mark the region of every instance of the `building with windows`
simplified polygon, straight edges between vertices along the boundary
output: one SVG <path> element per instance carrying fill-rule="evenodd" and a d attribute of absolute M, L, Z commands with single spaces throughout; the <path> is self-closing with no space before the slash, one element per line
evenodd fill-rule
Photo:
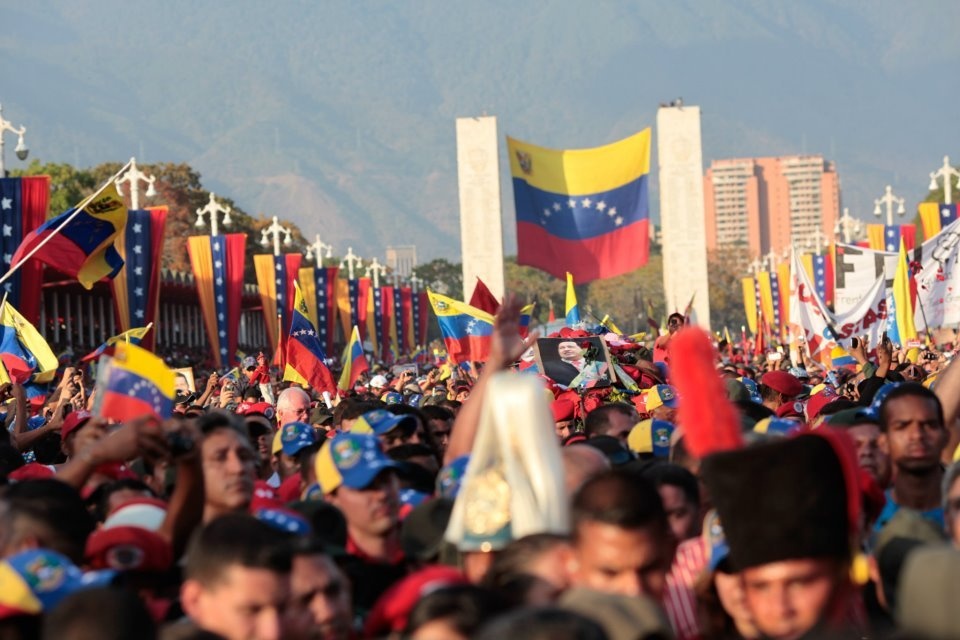
<path fill-rule="evenodd" d="M 826 246 L 833 233 L 840 211 L 839 178 L 833 164 L 816 155 L 714 160 L 704 178 L 705 219 L 708 249 L 745 248 L 751 258 L 772 252 L 783 254 L 792 242 L 803 249 Z"/>
<path fill-rule="evenodd" d="M 416 245 L 407 245 L 406 246 L 386 247 L 386 266 L 391 269 L 392 273 L 404 278 L 408 278 L 417 265 Z"/>

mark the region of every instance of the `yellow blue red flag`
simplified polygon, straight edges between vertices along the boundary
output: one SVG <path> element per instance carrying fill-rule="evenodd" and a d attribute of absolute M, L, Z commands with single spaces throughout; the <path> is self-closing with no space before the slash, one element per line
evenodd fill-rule
<path fill-rule="evenodd" d="M 26 235 L 13 256 L 11 266 L 17 265 L 32 251 L 44 242 L 32 257 L 77 279 L 87 289 L 91 289 L 96 282 L 105 277 L 114 277 L 123 266 L 124 262 L 114 244 L 119 233 L 125 227 L 127 219 L 127 208 L 118 193 L 115 185 L 112 181 L 95 197 L 46 222 Z"/>
<path fill-rule="evenodd" d="M 342 371 L 338 384 L 338 389 L 345 391 L 350 389 L 357 381 L 362 373 L 369 370 L 369 364 L 366 358 L 360 338 L 358 326 L 353 326 L 350 339 L 344 351 Z"/>
<path fill-rule="evenodd" d="M 309 313 L 298 284 L 294 279 L 294 301 L 288 338 L 285 342 L 286 357 L 283 379 L 302 384 L 320 392 L 335 393 L 335 385 L 331 373 L 324 362 L 325 355 L 316 327 L 309 318 Z"/>
<path fill-rule="evenodd" d="M 35 327 L 28 322 L 9 302 L 4 302 L 0 311 L 0 359 L 11 381 L 22 384 L 29 381 L 38 382 L 49 382 L 54 378 L 58 365 L 58 359 Z"/>
<path fill-rule="evenodd" d="M 571 327 L 581 322 L 579 307 L 574 286 L 574 282 L 572 274 L 567 271 L 566 276 L 565 316 L 566 326 Z"/>
<path fill-rule="evenodd" d="M 172 414 L 175 391 L 175 373 L 166 366 L 161 358 L 142 348 L 127 342 L 117 342 L 112 358 L 101 362 L 98 372 L 94 405 L 94 414 L 123 422 L 141 416 L 152 416 L 161 420 L 169 418 Z"/>
<path fill-rule="evenodd" d="M 471 361 L 482 362 L 486 360 L 490 350 L 494 319 L 492 315 L 467 304 L 448 297 L 428 291 L 428 298 L 438 320 L 450 360 L 457 364 Z"/>
<path fill-rule="evenodd" d="M 575 272 L 581 283 L 611 277 L 632 271 L 646 264 L 649 250 L 649 209 L 648 184 L 650 145 L 650 128 L 606 146 L 585 149 L 558 150 L 541 147 L 507 137 L 517 222 L 518 264 L 533 266 L 562 279 L 567 270 Z"/>

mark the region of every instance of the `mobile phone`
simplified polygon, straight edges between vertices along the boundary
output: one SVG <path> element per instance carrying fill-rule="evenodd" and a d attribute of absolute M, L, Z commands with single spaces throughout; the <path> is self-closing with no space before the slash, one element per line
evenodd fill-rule
<path fill-rule="evenodd" d="M 860 344 L 859 338 L 855 337 L 854 336 L 851 340 L 851 345 L 853 349 L 859 348 Z"/>
<path fill-rule="evenodd" d="M 886 345 L 890 344 L 890 340 L 889 339 L 886 331 L 882 332 L 881 341 L 884 345 Z"/>
<path fill-rule="evenodd" d="M 780 361 L 784 355 L 778 352 L 771 352 L 767 354 L 767 360 L 773 362 Z"/>

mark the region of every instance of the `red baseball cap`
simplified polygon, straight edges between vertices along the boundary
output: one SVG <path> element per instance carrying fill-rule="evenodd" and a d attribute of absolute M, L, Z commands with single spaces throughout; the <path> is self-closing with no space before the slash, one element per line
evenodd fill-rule
<path fill-rule="evenodd" d="M 69 435 L 76 431 L 85 424 L 92 418 L 92 414 L 88 411 L 84 410 L 74 411 L 67 415 L 62 424 L 61 431 L 61 440 L 65 442 Z"/>
<path fill-rule="evenodd" d="M 761 378 L 760 383 L 789 398 L 795 397 L 803 393 L 804 387 L 798 378 L 785 371 L 778 370 L 765 373 Z"/>

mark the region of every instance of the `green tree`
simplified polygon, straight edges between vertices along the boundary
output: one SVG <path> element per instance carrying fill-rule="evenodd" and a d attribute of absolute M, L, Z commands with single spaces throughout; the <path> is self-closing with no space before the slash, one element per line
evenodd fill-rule
<path fill-rule="evenodd" d="M 94 177 L 89 170 L 79 170 L 66 163 L 43 163 L 35 158 L 26 169 L 11 171 L 11 176 L 15 177 L 47 175 L 50 179 L 50 197 L 47 218 L 56 216 L 79 203 L 83 198 L 94 190 L 97 185 Z"/>
<path fill-rule="evenodd" d="M 708 257 L 711 327 L 717 331 L 722 331 L 726 326 L 733 335 L 746 321 L 744 311 L 741 279 L 748 269 L 748 254 L 746 248 L 737 247 L 713 251 Z M 789 295 L 782 288 L 781 295 Z"/>
<path fill-rule="evenodd" d="M 458 263 L 453 263 L 441 257 L 416 267 L 416 275 L 423 280 L 423 286 L 437 293 L 459 300 L 463 299 L 464 286 L 462 272 L 462 265 Z"/>

